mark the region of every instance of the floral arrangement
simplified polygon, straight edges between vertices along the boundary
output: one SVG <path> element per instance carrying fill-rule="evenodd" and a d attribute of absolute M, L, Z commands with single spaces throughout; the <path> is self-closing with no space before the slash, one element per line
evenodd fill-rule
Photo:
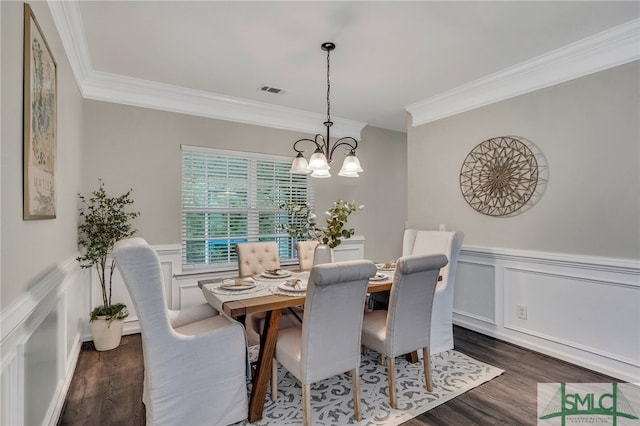
<path fill-rule="evenodd" d="M 289 215 L 291 220 L 288 224 L 279 225 L 279 229 L 286 229 L 290 237 L 305 238 L 310 238 L 316 240 L 321 244 L 325 244 L 332 248 L 334 248 L 341 244 L 341 238 L 347 239 L 354 235 L 355 229 L 353 228 L 345 229 L 344 226 L 351 214 L 364 208 L 364 205 L 357 206 L 354 202 L 347 202 L 342 200 L 338 200 L 333 203 L 330 209 L 325 212 L 326 216 L 326 226 L 322 227 L 318 227 L 317 222 L 317 218 L 315 214 L 308 203 L 299 204 L 294 202 L 288 202 L 281 205 L 280 208 L 286 210 Z"/>

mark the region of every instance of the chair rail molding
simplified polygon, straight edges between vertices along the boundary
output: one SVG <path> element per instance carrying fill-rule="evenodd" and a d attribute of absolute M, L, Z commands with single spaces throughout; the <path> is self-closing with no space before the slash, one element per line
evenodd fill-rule
<path fill-rule="evenodd" d="M 640 19 L 636 19 L 591 36 L 490 75 L 406 106 L 405 109 L 411 114 L 413 127 L 431 122 L 527 93 L 621 65 L 640 59 L 640 49 L 637 44 L 640 37 Z"/>
<path fill-rule="evenodd" d="M 454 308 L 454 324 L 543 353 L 630 382 L 640 382 L 640 335 L 637 330 L 640 319 L 640 260 L 586 256 L 484 247 L 467 247 L 461 250 L 455 287 Z"/>

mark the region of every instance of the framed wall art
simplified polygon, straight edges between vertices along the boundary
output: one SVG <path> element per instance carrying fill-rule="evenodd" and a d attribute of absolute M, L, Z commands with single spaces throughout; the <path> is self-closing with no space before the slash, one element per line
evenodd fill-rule
<path fill-rule="evenodd" d="M 23 220 L 50 219 L 56 217 L 56 162 L 57 140 L 57 66 L 46 40 L 29 5 L 24 4 L 24 77 L 23 150 L 23 216 Z"/>

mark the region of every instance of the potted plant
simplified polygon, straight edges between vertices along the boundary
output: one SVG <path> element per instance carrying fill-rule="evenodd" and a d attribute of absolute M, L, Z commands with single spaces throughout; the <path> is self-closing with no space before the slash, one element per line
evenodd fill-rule
<path fill-rule="evenodd" d="M 364 208 L 364 205 L 357 206 L 354 202 L 348 202 L 341 200 L 336 200 L 326 213 L 326 226 L 322 227 L 318 227 L 316 217 L 308 203 L 299 204 L 294 202 L 287 202 L 279 207 L 283 209 L 289 214 L 290 221 L 286 224 L 281 225 L 279 229 L 286 229 L 290 237 L 315 239 L 319 242 L 314 257 L 314 264 L 325 263 L 332 260 L 331 250 L 341 244 L 343 238 L 347 239 L 354 235 L 356 229 L 352 228 L 345 229 L 344 227 L 350 215 L 355 212 Z M 322 260 L 316 259 L 323 256 Z"/>
<path fill-rule="evenodd" d="M 95 267 L 101 287 L 102 297 L 102 305 L 95 307 L 90 314 L 91 328 L 95 346 L 97 350 L 109 350 L 118 346 L 121 338 L 123 321 L 128 315 L 127 306 L 121 303 L 112 303 L 112 279 L 115 268 L 114 261 L 108 262 L 108 256 L 115 243 L 119 240 L 133 236 L 137 230 L 132 227 L 131 221 L 139 216 L 139 212 L 128 212 L 126 208 L 134 204 L 131 195 L 132 189 L 119 196 L 113 197 L 108 196 L 105 190 L 103 181 L 99 179 L 99 189 L 93 191 L 89 196 L 78 194 L 81 205 L 79 211 L 80 222 L 78 226 L 78 242 L 83 254 L 76 258 L 82 268 L 87 269 Z"/>

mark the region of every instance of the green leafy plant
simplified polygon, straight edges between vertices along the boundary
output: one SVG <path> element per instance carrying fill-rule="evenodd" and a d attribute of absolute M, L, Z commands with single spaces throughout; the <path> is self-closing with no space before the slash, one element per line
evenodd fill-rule
<path fill-rule="evenodd" d="M 317 218 L 315 214 L 308 203 L 299 204 L 294 202 L 288 202 L 280 205 L 280 208 L 286 210 L 290 217 L 290 220 L 288 224 L 279 225 L 279 229 L 286 229 L 290 237 L 303 238 L 309 238 L 317 240 L 319 243 L 328 245 L 330 248 L 334 248 L 341 244 L 342 238 L 347 239 L 354 235 L 356 229 L 352 228 L 345 229 L 344 227 L 350 215 L 355 212 L 364 208 L 364 205 L 357 206 L 354 202 L 347 202 L 342 200 L 338 200 L 333 203 L 330 209 L 325 212 L 326 216 L 326 226 L 322 227 L 318 227 L 317 222 Z"/>
<path fill-rule="evenodd" d="M 82 268 L 86 269 L 95 267 L 101 285 L 103 305 L 95 308 L 91 313 L 91 321 L 103 316 L 109 323 L 117 319 L 125 319 L 128 315 L 127 306 L 121 303 L 112 304 L 111 300 L 112 292 L 112 279 L 115 268 L 114 260 L 111 260 L 109 269 L 107 273 L 108 255 L 118 240 L 133 236 L 137 230 L 132 227 L 131 221 L 139 216 L 140 212 L 127 212 L 127 208 L 131 206 L 134 202 L 131 197 L 132 189 L 119 196 L 113 197 L 108 196 L 105 190 L 103 181 L 99 179 L 99 189 L 94 191 L 88 196 L 78 194 L 81 205 L 79 210 L 80 222 L 78 226 L 78 242 L 84 254 L 76 258 Z"/>

